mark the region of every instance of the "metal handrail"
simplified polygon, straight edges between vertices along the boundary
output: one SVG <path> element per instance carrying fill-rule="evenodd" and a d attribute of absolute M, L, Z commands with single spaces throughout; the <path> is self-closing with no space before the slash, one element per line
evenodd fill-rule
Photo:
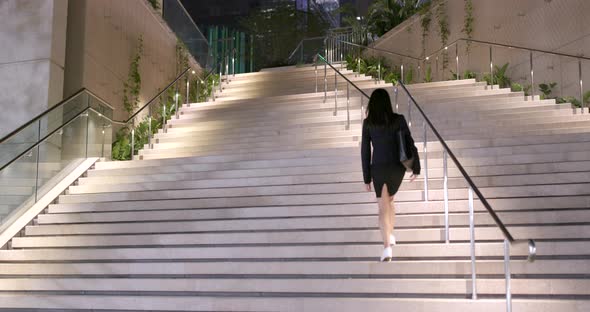
<path fill-rule="evenodd" d="M 412 56 L 401 54 L 396 52 L 392 52 L 387 50 L 371 47 L 354 43 L 342 40 L 336 39 L 339 41 L 345 44 L 361 48 L 365 48 L 394 55 L 401 57 L 409 58 L 418 61 L 423 61 L 424 59 L 417 58 Z"/>
<path fill-rule="evenodd" d="M 479 40 L 473 39 L 463 38 L 459 38 L 451 43 L 437 50 L 426 57 L 422 60 L 430 59 L 429 58 L 439 53 L 449 47 L 456 44 L 460 41 L 472 42 L 482 44 L 513 49 L 525 50 L 531 52 L 536 52 L 545 54 L 549 54 L 557 56 L 576 58 L 577 59 L 590 60 L 590 57 L 586 57 L 582 56 L 550 51 L 538 49 L 519 46 L 514 45 L 510 45 Z"/>
<path fill-rule="evenodd" d="M 308 41 L 321 39 L 325 39 L 328 37 L 326 36 L 319 36 L 317 37 L 303 38 L 295 48 L 292 52 L 287 59 L 288 60 L 290 60 L 295 54 L 299 48 L 301 46 L 302 46 L 304 41 Z"/>
<path fill-rule="evenodd" d="M 35 117 L 3 137 L 0 141 L 0 145 L 6 141 L 28 126 L 32 124 L 51 112 L 77 96 L 81 93 L 85 91 L 89 92 L 103 102 L 108 106 L 113 108 L 97 96 L 95 95 L 85 88 L 81 88 L 73 94 L 65 99 L 62 100 L 56 104 Z"/>
<path fill-rule="evenodd" d="M 408 105 L 411 110 L 410 101 L 414 104 L 422 116 L 424 121 L 424 154 L 425 170 L 424 185 L 425 201 L 428 201 L 428 181 L 427 148 L 427 130 L 426 125 L 429 126 L 443 147 L 443 170 L 445 229 L 445 239 L 447 244 L 450 243 L 449 232 L 448 184 L 448 176 L 447 155 L 449 155 L 469 185 L 468 201 L 469 211 L 470 253 L 471 263 L 471 295 L 473 300 L 477 299 L 477 282 L 475 244 L 475 229 L 473 195 L 474 191 L 504 236 L 504 270 L 506 285 L 506 308 L 508 312 L 512 311 L 512 306 L 510 262 L 510 245 L 523 242 L 528 244 L 528 261 L 533 262 L 536 256 L 536 245 L 534 240 L 515 240 L 514 238 L 483 195 L 440 134 L 406 87 L 404 83 L 400 81 L 399 84 L 407 94 L 409 98 Z M 328 65 L 337 73 L 347 81 L 347 92 L 350 84 L 362 94 L 361 99 L 370 97 L 365 93 L 341 73 L 331 64 L 318 53 L 317 57 L 321 58 L 324 62 L 324 102 L 327 97 L 327 76 L 326 65 Z M 335 104 L 337 109 L 337 75 L 335 75 Z M 347 94 L 347 113 L 350 117 L 349 106 L 349 94 Z M 316 63 L 316 91 L 317 93 L 317 61 Z M 361 116 L 364 116 L 363 111 L 363 105 L 361 101 Z M 349 118 L 347 129 L 349 129 L 350 118 Z M 397 102 L 397 87 L 395 91 Z"/>
<path fill-rule="evenodd" d="M 10 161 L 0 167 L 0 172 L 25 155 L 38 146 L 50 137 L 66 126 L 75 119 L 88 110 L 92 110 L 99 114 L 101 117 L 106 119 L 112 123 L 116 123 L 117 122 L 101 113 L 96 111 L 92 107 L 88 106 L 83 110 L 78 113 L 69 119 L 60 126 L 50 132 L 42 138 L 41 138 L 35 143 L 24 151 L 20 153 Z M 74 95 L 76 96 L 84 92 L 86 92 L 93 96 L 94 94 L 87 90 L 83 88 Z M 100 101 L 104 101 L 102 99 L 98 98 Z"/>
<path fill-rule="evenodd" d="M 459 170 L 469 185 L 480 199 L 482 203 L 504 235 L 511 243 L 515 241 L 514 237 L 511 234 L 478 188 L 473 181 L 443 138 L 419 105 L 404 84 L 400 81 L 400 85 L 408 95 L 422 116 L 424 120 L 429 126 L 439 141 Z M 318 53 L 318 57 L 324 61 L 328 65 L 337 73 L 355 88 L 368 99 L 371 99 L 368 95 L 340 72 L 322 56 Z"/>

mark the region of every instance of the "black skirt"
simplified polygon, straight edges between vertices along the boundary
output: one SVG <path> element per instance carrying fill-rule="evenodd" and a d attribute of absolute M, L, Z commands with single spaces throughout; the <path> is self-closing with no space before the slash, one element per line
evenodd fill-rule
<path fill-rule="evenodd" d="M 373 184 L 377 199 L 381 197 L 382 190 L 384 185 L 387 185 L 389 195 L 392 196 L 397 193 L 402 182 L 406 172 L 406 168 L 400 163 L 399 164 L 377 165 L 371 165 L 371 173 Z"/>

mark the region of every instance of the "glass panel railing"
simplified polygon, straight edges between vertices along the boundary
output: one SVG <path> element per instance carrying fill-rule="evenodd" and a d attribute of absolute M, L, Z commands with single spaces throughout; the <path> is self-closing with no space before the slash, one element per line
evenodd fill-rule
<path fill-rule="evenodd" d="M 5 137 L 0 143 L 0 167 L 2 167 L 25 151 L 29 149 L 39 141 L 39 140 L 63 125 L 63 122 L 72 118 L 86 108 L 88 99 L 86 93 L 83 93 L 70 98 L 54 107 L 43 114 L 37 117 Z"/>
<path fill-rule="evenodd" d="M 10 159 L 4 158 L 0 172 L 0 230 L 4 228 L 34 204 L 44 195 L 61 181 L 68 174 L 85 160 L 90 157 L 108 157 L 111 144 L 111 138 L 109 132 L 112 126 L 112 122 L 108 116 L 112 116 L 112 108 L 88 91 L 83 89 L 75 95 L 33 120 L 9 137 L 2 140 L 0 146 L 4 151 L 15 147 L 14 143 L 20 140 L 19 149 L 3 155 L 15 155 Z M 23 136 L 27 138 L 26 142 L 22 140 Z"/>
<path fill-rule="evenodd" d="M 163 0 L 162 17 L 185 45 L 188 51 L 203 68 L 211 68 L 211 61 L 209 58 L 209 46 L 207 40 L 179 0 Z"/>

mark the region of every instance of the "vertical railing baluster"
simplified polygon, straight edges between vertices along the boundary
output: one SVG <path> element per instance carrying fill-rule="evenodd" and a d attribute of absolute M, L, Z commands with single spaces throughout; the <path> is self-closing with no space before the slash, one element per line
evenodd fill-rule
<path fill-rule="evenodd" d="M 428 178 L 428 164 L 427 143 L 427 124 L 425 120 L 423 123 L 423 135 L 424 139 L 423 143 L 424 165 L 424 201 L 427 202 L 429 201 Z"/>
<path fill-rule="evenodd" d="M 134 158 L 135 145 L 134 147 L 135 140 L 135 129 L 132 129 L 131 134 L 131 160 L 135 159 Z"/>
<path fill-rule="evenodd" d="M 455 46 L 456 48 L 456 72 L 457 80 L 460 80 L 459 67 L 459 50 L 458 45 L 459 47 L 459 42 L 457 42 Z"/>
<path fill-rule="evenodd" d="M 446 149 L 443 152 L 443 185 L 444 207 L 444 211 L 445 233 L 445 243 L 448 244 L 450 243 L 449 222 L 449 205 L 448 182 L 448 162 L 447 164 L 448 153 Z"/>
<path fill-rule="evenodd" d="M 494 80 L 493 63 L 492 46 L 490 45 L 489 49 L 489 53 L 490 69 L 490 73 L 491 89 L 495 88 L 494 87 Z"/>
<path fill-rule="evenodd" d="M 334 70 L 334 84 L 335 82 L 334 91 L 335 106 L 333 114 L 335 117 L 337 114 L 338 109 L 337 106 L 338 93 L 337 82 L 337 72 L 338 71 Z"/>
<path fill-rule="evenodd" d="M 477 291 L 476 282 L 477 284 L 476 275 L 476 265 L 475 244 L 475 240 L 474 217 L 474 210 L 473 195 L 473 191 L 472 187 L 469 187 L 468 197 L 469 215 L 470 249 L 471 267 L 472 281 L 472 299 L 475 300 L 477 299 Z"/>
<path fill-rule="evenodd" d="M 580 99 L 581 111 L 583 115 L 585 112 L 585 106 L 583 90 L 582 68 L 582 63 L 581 59 L 578 59 L 578 66 L 579 72 L 578 70 L 579 78 L 579 83 L 580 95 Z"/>
<path fill-rule="evenodd" d="M 504 239 L 504 268 L 505 272 L 506 292 L 506 310 L 507 312 L 511 312 L 512 310 L 512 303 L 511 298 L 512 300 L 511 289 L 511 281 L 510 258 L 510 243 L 508 239 Z"/>
<path fill-rule="evenodd" d="M 350 128 L 350 107 L 349 109 L 350 103 L 350 87 L 349 89 L 350 84 L 348 82 L 347 85 L 347 100 L 346 104 L 347 114 L 347 123 L 346 130 L 349 130 Z"/>
<path fill-rule="evenodd" d="M 529 55 L 530 67 L 531 86 L 531 100 L 534 100 L 535 95 L 534 76 L 533 57 L 533 51 L 530 51 Z"/>
<path fill-rule="evenodd" d="M 324 58 L 324 103 L 326 103 L 327 99 L 327 62 Z"/>

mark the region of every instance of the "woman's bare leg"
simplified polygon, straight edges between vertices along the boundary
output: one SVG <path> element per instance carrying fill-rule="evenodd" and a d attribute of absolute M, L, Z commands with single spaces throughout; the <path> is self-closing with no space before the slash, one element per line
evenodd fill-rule
<path fill-rule="evenodd" d="M 389 193 L 386 185 L 384 185 L 381 194 L 381 198 L 378 199 L 379 209 L 379 223 L 384 245 L 385 248 L 390 247 L 390 234 L 392 233 L 393 225 L 392 207 L 391 205 Z"/>
<path fill-rule="evenodd" d="M 390 213 L 390 223 L 392 231 L 392 234 L 395 227 L 395 211 L 394 196 L 391 196 L 390 199 L 390 208 L 391 206 Z"/>

